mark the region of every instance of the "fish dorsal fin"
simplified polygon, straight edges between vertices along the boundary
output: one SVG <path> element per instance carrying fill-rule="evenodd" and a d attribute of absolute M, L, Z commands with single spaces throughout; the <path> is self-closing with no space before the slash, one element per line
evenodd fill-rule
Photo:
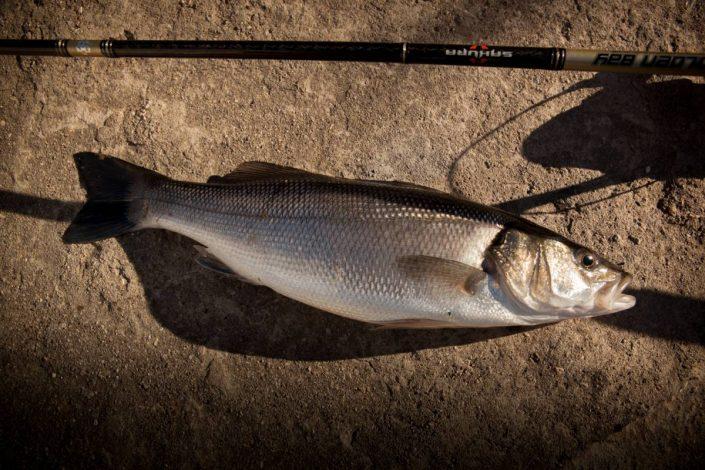
<path fill-rule="evenodd" d="M 401 271 L 415 281 L 443 289 L 457 289 L 469 295 L 473 295 L 478 291 L 477 286 L 487 276 L 484 271 L 461 262 L 440 258 L 422 255 L 413 255 L 398 258 L 397 262 Z"/>
<path fill-rule="evenodd" d="M 208 183 L 213 184 L 234 184 L 244 182 L 275 180 L 284 180 L 288 179 L 318 181 L 334 181 L 336 178 L 318 174 L 290 167 L 264 162 L 255 161 L 251 161 L 240 164 L 233 172 L 223 176 L 212 176 L 208 179 Z"/>
<path fill-rule="evenodd" d="M 428 187 L 412 183 L 401 181 L 391 180 L 393 181 L 375 180 L 361 180 L 367 183 L 383 187 L 398 188 L 405 188 L 409 189 L 418 190 L 440 194 L 446 194 L 441 191 Z"/>
<path fill-rule="evenodd" d="M 395 188 L 403 188 L 445 194 L 435 189 L 408 182 L 398 181 L 370 180 L 358 180 L 335 177 L 319 174 L 295 168 L 257 161 L 251 161 L 240 164 L 232 173 L 221 176 L 212 176 L 206 181 L 210 184 L 219 184 L 223 185 L 247 182 L 279 180 L 315 181 L 366 184 L 372 186 Z"/>
<path fill-rule="evenodd" d="M 219 259 L 209 252 L 206 247 L 199 245 L 195 245 L 194 247 L 199 254 L 196 258 L 196 262 L 202 267 L 215 272 L 233 277 L 241 281 L 256 285 L 259 285 L 259 283 L 235 272 L 226 265 Z"/>

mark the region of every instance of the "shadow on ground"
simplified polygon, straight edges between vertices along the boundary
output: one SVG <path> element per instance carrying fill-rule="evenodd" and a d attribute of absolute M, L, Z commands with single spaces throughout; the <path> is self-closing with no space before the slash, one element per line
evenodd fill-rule
<path fill-rule="evenodd" d="M 461 161 L 468 156 L 473 148 L 521 116 L 554 99 L 580 89 L 591 88 L 600 89 L 580 104 L 556 116 L 534 130 L 523 142 L 522 153 L 527 160 L 551 168 L 582 168 L 600 171 L 602 175 L 590 180 L 559 189 L 504 202 L 497 207 L 521 213 L 545 204 L 569 198 L 576 195 L 647 177 L 655 181 L 665 181 L 680 177 L 705 177 L 705 165 L 703 151 L 705 143 L 705 85 L 694 83 L 686 78 L 660 82 L 650 82 L 648 76 L 599 74 L 527 108 L 474 140 L 456 158 L 449 176 L 450 185 L 457 192 L 457 187 L 453 184 L 455 171 Z"/>
<path fill-rule="evenodd" d="M 264 287 L 252 286 L 199 269 L 193 260 L 195 252 L 190 241 L 175 234 L 159 231 L 146 231 L 121 237 L 119 241 L 139 276 L 152 313 L 159 323 L 186 340 L 212 348 L 243 354 L 286 359 L 327 360 L 374 356 L 472 343 L 528 331 L 525 327 L 475 330 L 374 331 L 370 326 L 325 313 L 281 296 Z M 648 176 L 661 181 L 683 176 L 704 177 L 705 167 L 701 155 L 705 140 L 705 86 L 682 80 L 648 83 L 645 77 L 598 75 L 554 96 L 560 96 L 581 88 L 601 88 L 578 106 L 558 115 L 532 132 L 524 141 L 523 152 L 526 159 L 546 167 L 575 167 L 599 170 L 603 176 L 575 185 L 498 204 L 504 209 L 520 212 L 575 195 Z M 705 344 L 705 301 L 648 290 L 634 292 L 638 300 L 635 309 L 596 320 L 611 326 L 669 340 Z M 0 210 L 50 220 L 69 221 L 81 204 L 0 191 Z M 457 159 L 449 178 L 460 160 L 476 145 L 493 134 L 494 129 L 472 142 Z M 550 97 L 506 121 L 505 125 L 554 97 Z"/>
<path fill-rule="evenodd" d="M 207 347 L 241 354 L 295 360 L 330 360 L 376 356 L 478 342 L 528 331 L 533 328 L 514 328 L 407 331 L 375 331 L 368 325 L 334 316 L 281 296 L 265 287 L 249 285 L 202 269 L 194 262 L 195 251 L 188 239 L 169 232 L 149 230 L 120 237 L 119 241 L 139 276 L 152 314 L 160 324 L 184 339 Z M 646 290 L 634 292 L 638 300 L 636 309 L 600 319 L 608 325 L 666 339 L 705 344 L 705 301 Z M 43 219 L 69 222 L 81 203 L 57 201 L 0 190 L 0 211 L 17 213 Z"/>

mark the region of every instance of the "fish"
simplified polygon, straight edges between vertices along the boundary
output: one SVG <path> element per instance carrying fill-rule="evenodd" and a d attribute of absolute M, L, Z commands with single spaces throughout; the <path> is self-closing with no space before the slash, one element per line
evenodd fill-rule
<path fill-rule="evenodd" d="M 210 177 L 206 183 L 178 181 L 114 157 L 85 152 L 73 156 L 87 200 L 63 235 L 64 243 L 91 243 L 143 229 L 167 229 L 194 240 L 196 260 L 203 267 L 245 282 L 269 287 L 277 293 L 330 313 L 386 328 L 479 328 L 550 323 L 566 319 L 608 314 L 632 308 L 637 300 L 624 292 L 633 277 L 593 251 L 531 221 L 505 211 L 433 189 L 406 182 L 343 179 L 263 162 L 245 162 L 229 175 Z"/>

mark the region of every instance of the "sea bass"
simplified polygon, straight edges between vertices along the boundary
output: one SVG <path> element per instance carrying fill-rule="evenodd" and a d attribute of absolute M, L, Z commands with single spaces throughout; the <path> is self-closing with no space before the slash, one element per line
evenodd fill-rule
<path fill-rule="evenodd" d="M 81 152 L 74 156 L 88 199 L 62 237 L 66 243 L 88 243 L 141 229 L 156 228 L 174 231 L 196 241 L 200 265 L 257 285 L 267 286 L 280 294 L 340 316 L 392 328 L 487 327 L 540 324 L 569 318 L 601 315 L 632 308 L 636 298 L 623 293 L 632 277 L 590 250 L 521 217 L 425 187 L 402 182 L 347 180 L 261 162 L 246 162 L 229 175 L 210 178 L 206 184 L 177 181 L 116 158 Z"/>

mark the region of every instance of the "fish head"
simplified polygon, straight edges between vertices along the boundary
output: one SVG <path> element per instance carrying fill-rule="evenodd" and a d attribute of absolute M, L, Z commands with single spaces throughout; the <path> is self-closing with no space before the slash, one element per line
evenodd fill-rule
<path fill-rule="evenodd" d="M 622 293 L 631 281 L 632 276 L 585 247 L 576 244 L 556 234 L 535 234 L 517 229 L 506 229 L 490 249 L 488 255 L 490 270 L 505 295 L 524 315 L 542 318 L 541 322 L 576 317 L 588 317 L 612 313 L 631 308 L 635 305 L 635 297 Z"/>

